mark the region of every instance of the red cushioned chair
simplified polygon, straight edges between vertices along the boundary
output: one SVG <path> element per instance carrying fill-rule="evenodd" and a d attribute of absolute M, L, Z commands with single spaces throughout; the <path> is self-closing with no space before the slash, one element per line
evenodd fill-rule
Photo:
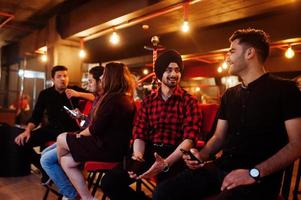
<path fill-rule="evenodd" d="M 114 168 L 121 163 L 117 162 L 103 162 L 89 161 L 84 164 L 84 171 L 85 169 L 88 173 L 88 177 L 87 180 L 88 184 L 88 188 L 91 189 L 92 186 L 92 194 L 94 197 L 97 190 L 97 186 L 98 188 L 100 185 L 101 179 L 105 172 Z M 106 195 L 104 194 L 103 193 L 102 199 L 104 200 L 106 199 Z"/>
<path fill-rule="evenodd" d="M 201 127 L 200 129 L 201 133 L 200 140 L 197 141 L 197 147 L 198 149 L 202 148 L 212 135 L 215 128 L 216 122 L 216 117 L 218 110 L 219 107 L 218 104 L 204 104 L 198 103 L 199 107 L 202 113 L 202 121 L 200 127 Z"/>

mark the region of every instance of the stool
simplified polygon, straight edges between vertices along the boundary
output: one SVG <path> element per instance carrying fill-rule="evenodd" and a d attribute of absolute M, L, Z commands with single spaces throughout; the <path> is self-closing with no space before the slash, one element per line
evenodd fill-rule
<path fill-rule="evenodd" d="M 121 163 L 117 162 L 103 162 L 89 161 L 84 163 L 84 170 L 88 171 L 88 179 L 87 177 L 88 187 L 90 190 L 93 185 L 92 192 L 92 196 L 95 196 L 96 191 L 98 186 L 100 186 L 101 179 L 103 175 L 105 172 L 114 168 Z M 104 194 L 103 193 L 102 200 L 104 200 L 106 199 L 106 195 Z M 96 181 L 95 179 L 96 177 Z"/>
<path fill-rule="evenodd" d="M 299 194 L 300 196 L 301 192 L 299 189 L 300 183 L 301 167 L 301 160 L 300 158 L 298 163 L 297 162 L 296 165 L 298 164 L 297 172 L 297 174 L 294 188 L 293 193 L 293 200 L 298 200 L 298 196 Z"/>

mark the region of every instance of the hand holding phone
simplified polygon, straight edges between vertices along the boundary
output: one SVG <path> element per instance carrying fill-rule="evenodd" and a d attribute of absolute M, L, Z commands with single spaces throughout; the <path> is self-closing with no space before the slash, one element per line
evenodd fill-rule
<path fill-rule="evenodd" d="M 202 164 L 205 162 L 198 159 L 198 158 L 193 155 L 191 151 L 183 150 L 185 149 L 180 149 L 180 150 L 183 154 L 188 155 L 190 156 L 190 160 L 194 160 L 198 161 L 198 164 Z"/>
<path fill-rule="evenodd" d="M 78 118 L 79 117 L 77 113 L 69 109 L 67 106 L 63 106 L 63 107 L 67 112 L 68 113 L 73 117 Z"/>

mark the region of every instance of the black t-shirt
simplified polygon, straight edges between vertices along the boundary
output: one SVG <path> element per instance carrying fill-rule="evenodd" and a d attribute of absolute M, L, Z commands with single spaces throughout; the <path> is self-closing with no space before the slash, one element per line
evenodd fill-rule
<path fill-rule="evenodd" d="M 79 98 L 73 98 L 73 97 L 69 100 L 64 92 L 60 93 L 56 91 L 54 87 L 50 87 L 40 92 L 31 117 L 32 118 L 28 121 L 38 125 L 42 122 L 44 114 L 47 118 L 47 122 L 46 126 L 53 129 L 61 131 L 76 131 L 80 129 L 75 119 L 71 118 L 63 108 L 63 106 L 67 106 L 68 108 L 73 109 L 78 108 Z M 76 86 L 67 87 L 77 91 L 86 92 L 85 90 Z"/>
<path fill-rule="evenodd" d="M 270 157 L 282 148 L 288 142 L 288 138 L 285 126 L 285 121 L 294 118 L 301 117 L 301 94 L 294 82 L 278 78 L 267 73 L 252 82 L 246 88 L 241 84 L 227 90 L 223 96 L 219 113 L 218 115 L 219 119 L 227 120 L 229 126 L 225 143 L 223 147 L 223 154 L 218 163 L 224 170 L 228 171 L 239 168 L 250 168 Z"/>

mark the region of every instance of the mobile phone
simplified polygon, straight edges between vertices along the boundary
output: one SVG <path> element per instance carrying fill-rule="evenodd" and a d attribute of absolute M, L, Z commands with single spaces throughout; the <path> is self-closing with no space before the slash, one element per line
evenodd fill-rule
<path fill-rule="evenodd" d="M 198 164 L 201 164 L 205 162 L 200 160 L 192 154 L 191 151 L 183 150 L 185 149 L 180 149 L 180 150 L 183 154 L 188 155 L 190 156 L 190 160 L 194 160 L 198 161 Z"/>
<path fill-rule="evenodd" d="M 75 112 L 71 110 L 66 106 L 63 106 L 64 109 L 74 117 L 78 117 L 78 114 Z"/>

